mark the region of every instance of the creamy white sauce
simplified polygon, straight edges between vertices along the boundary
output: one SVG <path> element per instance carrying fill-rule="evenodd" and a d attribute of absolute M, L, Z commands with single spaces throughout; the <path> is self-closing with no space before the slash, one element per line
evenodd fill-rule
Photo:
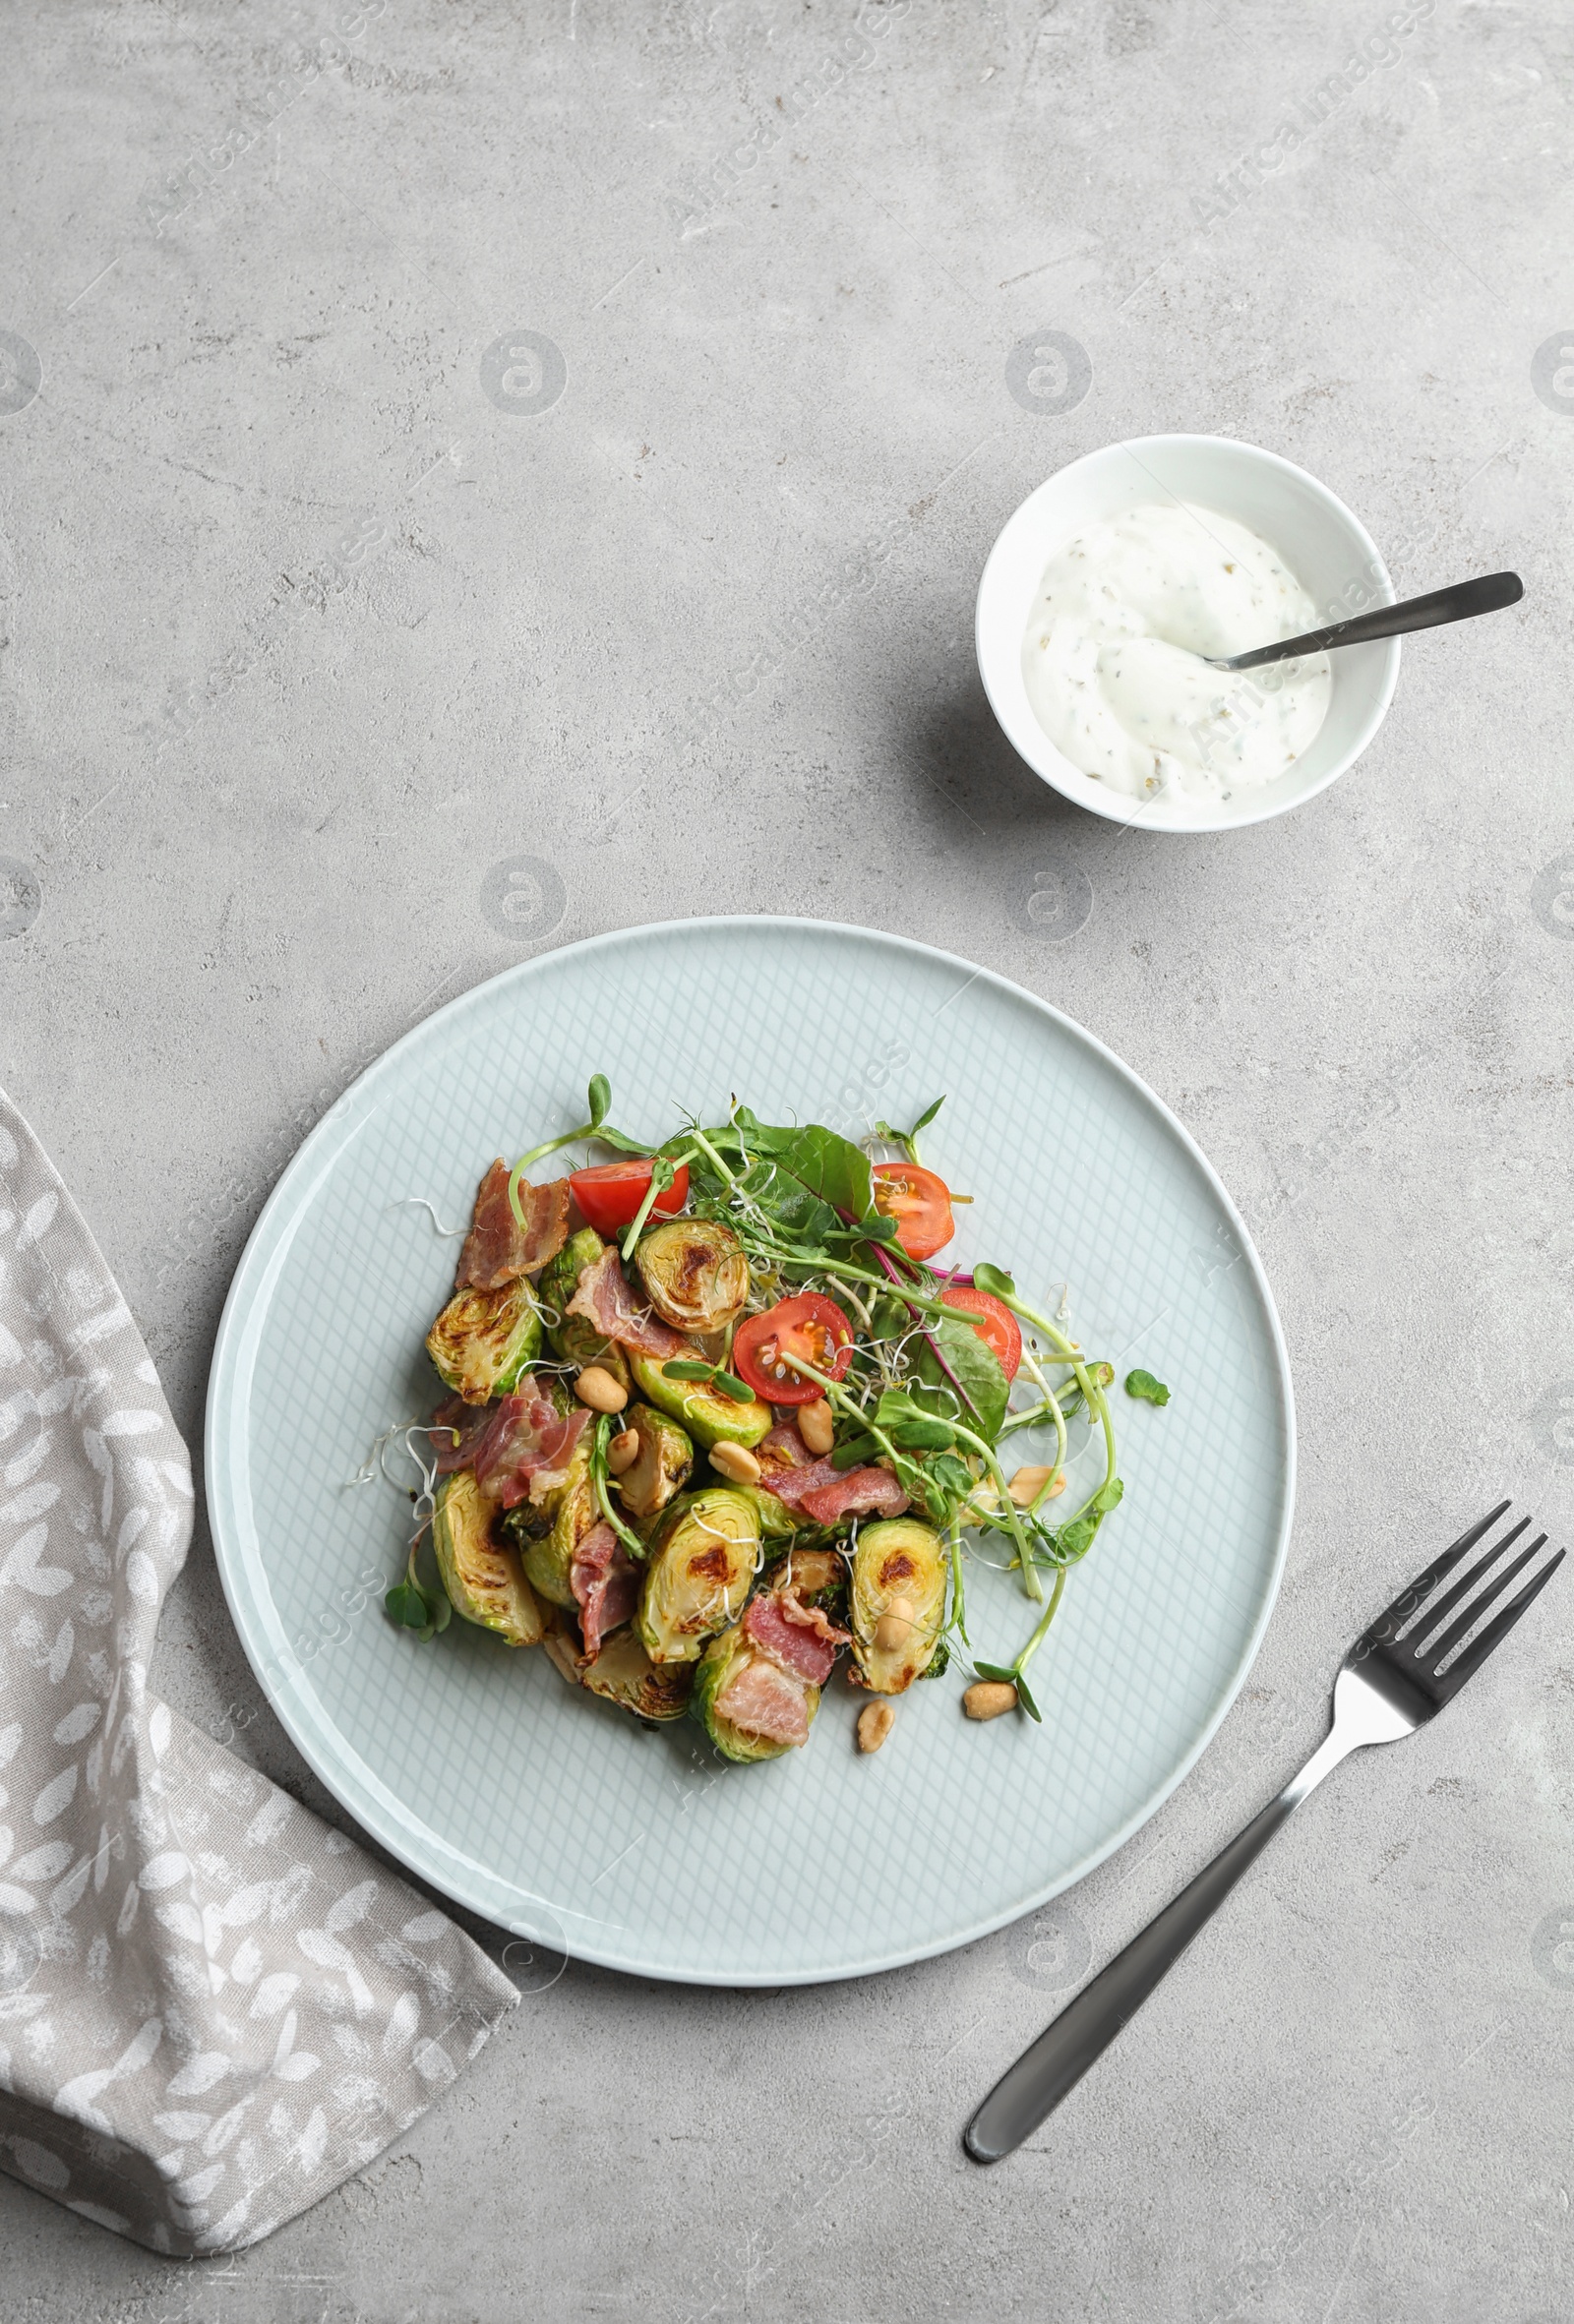
<path fill-rule="evenodd" d="M 1023 644 L 1023 674 L 1032 708 L 1049 737 L 1071 764 L 1122 793 L 1175 805 L 1212 806 L 1260 792 L 1304 753 L 1324 722 L 1331 685 L 1326 653 L 1246 673 L 1221 673 L 1200 657 L 1237 654 L 1319 626 L 1318 608 L 1273 548 L 1238 522 L 1201 506 L 1146 503 L 1090 528 L 1053 558 L 1043 576 Z"/>

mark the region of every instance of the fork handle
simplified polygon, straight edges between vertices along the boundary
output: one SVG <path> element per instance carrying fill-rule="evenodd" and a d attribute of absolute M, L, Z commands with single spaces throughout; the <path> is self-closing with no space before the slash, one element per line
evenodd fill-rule
<path fill-rule="evenodd" d="M 969 2122 L 963 2142 L 975 2162 L 995 2162 L 1017 2148 L 1072 2089 L 1123 2028 L 1302 1799 L 1357 1745 L 1333 1732 L 1300 1773 L 1062 2011 L 1004 2074 Z"/>

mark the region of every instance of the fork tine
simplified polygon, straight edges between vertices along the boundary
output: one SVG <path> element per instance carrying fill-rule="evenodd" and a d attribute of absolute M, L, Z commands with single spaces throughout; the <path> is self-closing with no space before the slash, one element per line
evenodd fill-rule
<path fill-rule="evenodd" d="M 1526 1529 L 1532 1520 L 1528 1515 L 1499 1541 L 1492 1546 L 1444 1596 L 1433 1605 L 1428 1605 L 1410 1633 L 1405 1642 L 1419 1653 L 1423 1638 L 1436 1629 L 1459 1603 L 1467 1599 L 1481 1579 Z"/>
<path fill-rule="evenodd" d="M 1506 1606 L 1502 1607 L 1487 1628 L 1464 1652 L 1457 1663 L 1434 1684 L 1446 1695 L 1451 1695 L 1471 1677 L 1517 1622 L 1562 1562 L 1566 1553 L 1561 1549 Z"/>
<path fill-rule="evenodd" d="M 1544 1532 L 1530 1544 L 1467 1605 L 1452 1624 L 1438 1637 L 1428 1639 L 1423 1648 L 1414 1638 L 1404 1642 L 1433 1671 L 1484 1614 L 1523 1569 L 1545 1544 L 1547 1537 Z"/>
<path fill-rule="evenodd" d="M 1512 1505 L 1506 1498 L 1416 1578 L 1369 1627 L 1364 1636 L 1364 1642 L 1372 1643 L 1389 1637 L 1416 1612 L 1436 1584 L 1504 1514 Z"/>

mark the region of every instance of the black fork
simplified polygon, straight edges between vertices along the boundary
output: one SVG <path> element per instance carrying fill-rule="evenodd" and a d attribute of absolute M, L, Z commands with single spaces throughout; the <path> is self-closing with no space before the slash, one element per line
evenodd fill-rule
<path fill-rule="evenodd" d="M 1564 1559 L 1560 1548 L 1503 1604 L 1502 1595 L 1546 1545 L 1541 1533 L 1505 1565 L 1500 1562 L 1532 1522 L 1528 1516 L 1508 1530 L 1440 1597 L 1435 1591 L 1508 1512 L 1505 1500 L 1433 1561 L 1355 1641 L 1336 1678 L 1331 1731 L 1319 1750 L 1281 1794 L 1087 1986 L 999 2080 L 966 2128 L 964 2144 L 976 2162 L 996 2162 L 1021 2144 L 1079 2080 L 1130 2018 L 1293 1811 L 1342 1758 L 1363 1746 L 1398 1741 L 1436 1715 L 1502 1641 Z"/>

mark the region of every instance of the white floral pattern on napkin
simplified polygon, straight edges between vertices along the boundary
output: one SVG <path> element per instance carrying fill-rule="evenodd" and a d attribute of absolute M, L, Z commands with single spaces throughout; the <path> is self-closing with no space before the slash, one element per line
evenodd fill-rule
<path fill-rule="evenodd" d="M 97 2223 L 170 2255 L 231 2251 L 261 2238 L 366 2164 L 452 2081 L 517 1997 L 513 1984 L 474 1942 L 401 1880 L 147 1693 L 147 1676 L 160 1606 L 187 1554 L 194 1519 L 190 1465 L 139 1333 L 92 1239 L 28 1126 L 0 1092 L 0 2167 Z"/>

